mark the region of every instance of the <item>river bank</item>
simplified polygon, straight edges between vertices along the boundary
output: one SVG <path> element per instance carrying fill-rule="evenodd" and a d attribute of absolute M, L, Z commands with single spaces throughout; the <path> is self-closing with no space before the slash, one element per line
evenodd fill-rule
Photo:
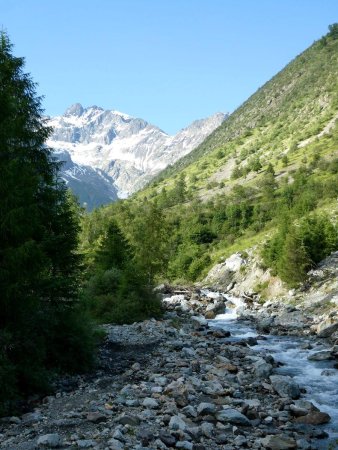
<path fill-rule="evenodd" d="M 162 321 L 152 320 L 126 326 L 106 325 L 107 337 L 101 350 L 98 370 L 93 374 L 73 379 L 69 389 L 63 389 L 48 397 L 31 412 L 19 417 L 6 418 L 0 422 L 0 448 L 8 450 L 31 450 L 39 448 L 75 449 L 79 448 L 114 449 L 155 449 L 178 448 L 197 450 L 222 449 L 226 450 L 247 448 L 258 449 L 325 449 L 329 446 L 325 429 L 331 417 L 306 399 L 306 386 L 295 382 L 291 376 L 279 374 L 281 363 L 263 347 L 267 337 L 245 332 L 245 325 L 237 336 L 235 320 L 228 331 L 224 317 L 210 322 L 198 314 L 201 307 L 207 316 L 224 311 L 224 299 L 231 319 L 235 319 L 235 303 L 217 293 L 196 292 L 188 297 L 185 293 L 163 294 L 168 311 Z"/>

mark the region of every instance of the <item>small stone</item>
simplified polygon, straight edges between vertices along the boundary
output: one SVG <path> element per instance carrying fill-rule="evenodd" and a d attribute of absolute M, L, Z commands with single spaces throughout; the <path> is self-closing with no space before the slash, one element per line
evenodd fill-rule
<path fill-rule="evenodd" d="M 77 440 L 76 443 L 79 448 L 88 448 L 95 447 L 97 444 L 97 442 L 91 439 L 87 439 L 85 440 Z"/>
<path fill-rule="evenodd" d="M 27 413 L 25 414 L 21 417 L 22 421 L 23 424 L 28 425 L 42 420 L 43 418 L 41 413 L 39 412 L 33 412 L 31 413 Z"/>
<path fill-rule="evenodd" d="M 173 447 L 174 446 L 176 442 L 176 438 L 172 435 L 169 433 L 164 431 L 160 431 L 159 435 L 159 439 L 167 446 L 169 447 Z"/>
<path fill-rule="evenodd" d="M 154 382 L 160 386 L 164 387 L 167 384 L 168 380 L 167 378 L 163 376 L 159 376 L 154 379 Z"/>
<path fill-rule="evenodd" d="M 140 420 L 137 416 L 129 415 L 128 415 L 124 413 L 118 417 L 117 422 L 121 424 L 122 425 L 138 426 L 139 425 L 141 421 Z"/>
<path fill-rule="evenodd" d="M 297 449 L 304 450 L 310 450 L 311 448 L 311 444 L 305 439 L 298 439 L 297 442 Z"/>
<path fill-rule="evenodd" d="M 89 412 L 87 415 L 87 420 L 90 422 L 94 423 L 98 423 L 103 422 L 107 420 L 107 417 L 103 414 L 99 412 Z"/>
<path fill-rule="evenodd" d="M 153 432 L 149 430 L 141 428 L 138 432 L 137 435 L 137 440 L 141 442 L 143 446 L 148 446 L 151 441 L 153 440 Z"/>
<path fill-rule="evenodd" d="M 108 441 L 109 447 L 110 450 L 122 450 L 126 447 L 125 446 L 123 443 L 116 439 L 113 438 Z"/>
<path fill-rule="evenodd" d="M 56 433 L 52 433 L 54 434 L 47 434 L 39 437 L 37 441 L 37 445 L 40 446 L 52 448 L 56 448 L 61 446 L 62 444 L 62 439 L 60 435 Z"/>
<path fill-rule="evenodd" d="M 193 450 L 193 444 L 191 442 L 187 441 L 179 441 L 177 442 L 175 447 L 187 450 Z"/>
<path fill-rule="evenodd" d="M 216 317 L 216 313 L 212 310 L 208 310 L 210 311 L 206 311 L 205 314 L 205 318 L 210 320 L 215 318 Z"/>
<path fill-rule="evenodd" d="M 236 446 L 246 446 L 247 442 L 247 440 L 244 436 L 240 435 L 238 436 L 234 439 L 234 444 L 235 442 Z"/>
<path fill-rule="evenodd" d="M 154 399 L 150 397 L 148 397 L 143 400 L 142 405 L 143 406 L 146 408 L 155 409 L 159 408 L 159 403 Z"/>
<path fill-rule="evenodd" d="M 197 410 L 198 415 L 202 415 L 213 414 L 216 412 L 216 406 L 212 403 L 203 402 L 198 405 Z"/>
<path fill-rule="evenodd" d="M 156 439 L 154 442 L 154 447 L 153 447 L 154 449 L 167 450 L 168 448 L 160 439 Z M 141 449 L 144 449 L 144 447 L 141 447 Z M 145 447 L 148 448 L 150 447 Z M 139 448 L 138 446 L 137 448 Z"/>
<path fill-rule="evenodd" d="M 9 423 L 18 424 L 22 423 L 21 422 L 21 419 L 19 417 L 13 416 L 9 418 Z"/>
<path fill-rule="evenodd" d="M 211 438 L 213 434 L 214 427 L 211 423 L 207 422 L 203 422 L 201 425 L 201 430 L 204 436 Z"/>
<path fill-rule="evenodd" d="M 134 371 L 138 371 L 142 368 L 141 367 L 140 363 L 137 362 L 135 363 L 131 366 L 131 369 Z"/>
<path fill-rule="evenodd" d="M 185 347 L 182 349 L 182 353 L 187 357 L 196 357 L 196 353 L 194 349 L 190 347 Z"/>
<path fill-rule="evenodd" d="M 119 428 L 116 428 L 116 429 L 113 434 L 113 438 L 123 442 L 125 439 L 124 440 L 124 436 L 123 434 Z"/>
<path fill-rule="evenodd" d="M 221 422 L 226 422 L 237 425 L 251 426 L 251 423 L 248 418 L 241 413 L 235 409 L 229 408 L 230 409 L 225 409 L 220 411 L 216 413 L 216 418 Z"/>
<path fill-rule="evenodd" d="M 196 418 L 198 414 L 197 413 L 196 409 L 193 406 L 189 405 L 182 409 L 182 411 L 186 416 Z"/>
<path fill-rule="evenodd" d="M 216 443 L 220 445 L 222 445 L 228 443 L 229 439 L 229 438 L 226 434 L 222 433 L 221 433 L 219 434 L 215 437 L 215 439 Z"/>
<path fill-rule="evenodd" d="M 203 444 L 197 443 L 196 442 L 193 446 L 193 450 L 206 450 L 206 448 Z"/>
<path fill-rule="evenodd" d="M 273 418 L 271 416 L 267 416 L 264 420 L 264 423 L 269 424 L 271 424 L 273 422 Z"/>
<path fill-rule="evenodd" d="M 124 402 L 126 406 L 134 407 L 138 407 L 140 404 L 139 400 L 137 399 L 126 399 L 128 400 L 124 400 L 126 401 Z"/>
<path fill-rule="evenodd" d="M 177 416 L 172 416 L 169 422 L 169 428 L 173 429 L 174 430 L 180 430 L 184 431 L 187 427 L 187 426 L 183 419 L 180 417 L 176 415 Z"/>
<path fill-rule="evenodd" d="M 239 373 L 238 372 L 238 367 L 232 364 L 228 363 L 224 365 L 224 368 L 229 372 L 233 374 Z"/>

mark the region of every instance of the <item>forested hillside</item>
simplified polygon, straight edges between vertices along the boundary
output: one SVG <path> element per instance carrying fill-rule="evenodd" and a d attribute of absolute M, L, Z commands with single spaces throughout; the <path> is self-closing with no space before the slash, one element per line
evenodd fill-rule
<path fill-rule="evenodd" d="M 237 110 L 193 152 L 163 172 L 145 189 L 129 200 L 95 211 L 83 219 L 82 247 L 89 263 L 102 243 L 109 223 L 114 219 L 133 249 L 135 260 L 151 269 L 151 279 L 190 282 L 200 279 L 212 265 L 233 252 L 257 245 L 267 267 L 271 267 L 289 286 L 296 286 L 305 279 L 306 272 L 325 256 L 338 247 L 337 226 L 336 222 L 338 185 L 338 24 L 329 27 L 329 33 L 316 42 L 261 88 Z"/>

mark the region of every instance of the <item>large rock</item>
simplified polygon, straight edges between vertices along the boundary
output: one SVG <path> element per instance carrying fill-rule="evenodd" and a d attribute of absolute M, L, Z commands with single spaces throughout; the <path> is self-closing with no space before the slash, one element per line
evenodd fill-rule
<path fill-rule="evenodd" d="M 202 316 L 192 316 L 190 319 L 193 324 L 195 328 L 206 327 L 208 326 L 208 321 Z"/>
<path fill-rule="evenodd" d="M 231 271 L 234 272 L 239 271 L 242 266 L 246 264 L 246 262 L 242 257 L 240 253 L 235 253 L 228 258 L 226 259 L 225 264 L 226 268 Z"/>
<path fill-rule="evenodd" d="M 271 364 L 267 363 L 264 359 L 261 359 L 259 360 L 253 364 L 255 376 L 258 378 L 267 378 L 271 375 L 273 368 Z"/>
<path fill-rule="evenodd" d="M 272 375 L 270 378 L 271 383 L 275 391 L 282 397 L 294 399 L 298 399 L 300 396 L 300 392 L 298 384 L 289 376 L 276 375 Z"/>
<path fill-rule="evenodd" d="M 313 354 L 308 357 L 308 360 L 319 361 L 328 360 L 333 359 L 333 355 L 332 357 L 331 351 L 321 351 Z"/>
<path fill-rule="evenodd" d="M 335 320 L 331 318 L 328 318 L 318 324 L 317 329 L 317 333 L 318 337 L 324 338 L 328 338 L 329 337 L 338 330 L 338 321 Z"/>
<path fill-rule="evenodd" d="M 230 408 L 228 409 L 224 409 L 216 413 L 216 417 L 218 421 L 232 424 L 237 425 L 251 426 L 251 423 L 248 418 L 241 413 L 235 409 Z"/>
<path fill-rule="evenodd" d="M 295 422 L 303 424 L 316 425 L 324 424 L 329 422 L 331 419 L 330 415 L 326 413 L 318 411 L 313 411 L 307 414 L 296 418 Z"/>
<path fill-rule="evenodd" d="M 213 312 L 215 315 L 224 313 L 226 306 L 224 301 L 220 300 L 208 305 L 206 309 L 206 312 Z"/>

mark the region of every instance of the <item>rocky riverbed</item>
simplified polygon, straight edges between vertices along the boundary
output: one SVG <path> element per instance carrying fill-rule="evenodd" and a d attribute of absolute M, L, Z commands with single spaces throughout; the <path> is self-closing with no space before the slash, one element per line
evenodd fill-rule
<path fill-rule="evenodd" d="M 101 348 L 99 367 L 95 373 L 65 380 L 56 394 L 47 397 L 31 411 L 21 416 L 4 418 L 0 423 L 0 448 L 8 450 L 29 450 L 45 448 L 75 449 L 82 448 L 107 449 L 157 449 L 176 448 L 197 450 L 210 449 L 325 449 L 327 434 L 323 428 L 331 417 L 303 397 L 307 386 L 298 385 L 290 376 L 277 374 L 279 364 L 267 353 L 254 348 L 257 341 L 254 337 L 232 340 L 229 331 L 208 322 L 199 312 L 210 316 L 220 311 L 223 299 L 212 294 L 178 292 L 174 295 L 164 296 L 168 310 L 163 320 L 151 320 L 127 326 L 106 325 L 107 337 Z"/>

